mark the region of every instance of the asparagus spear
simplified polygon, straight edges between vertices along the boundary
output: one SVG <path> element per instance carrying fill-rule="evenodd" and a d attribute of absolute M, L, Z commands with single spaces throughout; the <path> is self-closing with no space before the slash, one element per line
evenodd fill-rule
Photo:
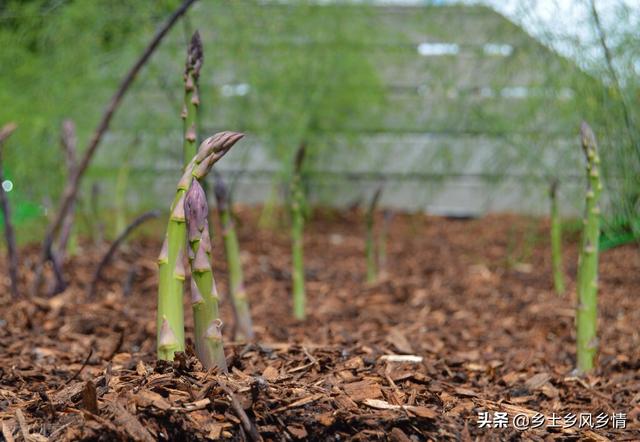
<path fill-rule="evenodd" d="M 191 270 L 191 295 L 194 320 L 194 329 L 196 353 L 206 370 L 215 367 L 222 372 L 227 372 L 226 361 L 223 348 L 221 331 L 222 323 L 219 317 L 218 306 L 218 295 L 211 265 L 211 243 L 209 235 L 208 216 L 208 206 L 205 193 L 198 180 L 194 178 L 184 200 L 184 210 L 187 226 L 187 236 L 189 251 L 189 259 Z"/>
<path fill-rule="evenodd" d="M 378 240 L 378 263 L 379 273 L 381 278 L 386 278 L 388 270 L 387 267 L 387 247 L 388 237 L 390 226 L 394 213 L 391 209 L 385 209 L 383 215 L 383 222 L 381 231 Z"/>
<path fill-rule="evenodd" d="M 558 180 L 554 179 L 551 184 L 550 189 L 550 200 L 551 206 L 550 210 L 551 220 L 551 238 L 552 260 L 552 264 L 555 290 L 558 295 L 562 295 L 565 291 L 564 273 L 562 255 L 562 228 L 559 214 L 557 198 Z"/>
<path fill-rule="evenodd" d="M 581 126 L 581 143 L 587 162 L 587 182 L 586 203 L 583 234 L 578 266 L 577 287 L 578 296 L 577 321 L 577 372 L 585 373 L 592 370 L 597 349 L 597 301 L 598 279 L 598 262 L 600 226 L 600 214 L 599 201 L 602 190 L 599 168 L 600 162 L 595 135 L 587 123 L 583 122 Z"/>
<path fill-rule="evenodd" d="M 221 224 L 229 271 L 229 292 L 234 308 L 235 319 L 234 334 L 236 339 L 241 340 L 247 339 L 252 340 L 254 335 L 249 304 L 246 291 L 244 287 L 243 274 L 239 250 L 239 245 L 234 223 L 232 218 L 231 205 L 227 187 L 222 179 L 219 175 L 216 182 L 215 192 Z"/>
<path fill-rule="evenodd" d="M 184 139 L 183 143 L 184 159 L 186 165 L 196 153 L 197 129 L 197 114 L 200 103 L 198 81 L 202 65 L 204 60 L 202 42 L 198 31 L 194 31 L 188 48 L 184 74 L 184 102 L 182 111 Z"/>
<path fill-rule="evenodd" d="M 204 140 L 200 146 L 196 155 L 187 165 L 184 173 L 177 186 L 175 197 L 171 207 L 166 237 L 158 259 L 159 269 L 159 276 L 157 330 L 158 359 L 173 360 L 175 351 L 184 351 L 183 285 L 185 277 L 184 256 L 184 249 L 186 242 L 186 231 L 184 205 L 184 198 L 193 178 L 202 179 L 209 171 L 213 164 L 219 160 L 244 135 L 236 132 L 221 132 Z"/>
<path fill-rule="evenodd" d="M 305 306 L 306 300 L 304 274 L 303 249 L 304 213 L 304 193 L 301 180 L 301 169 L 305 154 L 305 146 L 303 142 L 299 148 L 296 155 L 294 171 L 291 184 L 291 207 L 292 225 L 291 229 L 292 239 L 292 268 L 293 302 L 293 310 L 295 318 L 301 320 L 305 318 Z"/>
<path fill-rule="evenodd" d="M 382 192 L 382 187 L 378 187 L 375 192 L 372 198 L 366 214 L 366 243 L 365 247 L 366 251 L 367 273 L 367 283 L 374 283 L 377 278 L 377 272 L 376 253 L 374 229 L 375 217 L 375 213 L 378 202 Z"/>

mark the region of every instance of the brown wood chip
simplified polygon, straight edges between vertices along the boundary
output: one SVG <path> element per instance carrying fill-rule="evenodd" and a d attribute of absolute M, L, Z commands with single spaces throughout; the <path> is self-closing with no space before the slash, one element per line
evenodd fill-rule
<path fill-rule="evenodd" d="M 373 381 L 369 380 L 365 380 L 357 382 L 346 384 L 342 386 L 346 394 L 355 402 L 359 402 L 365 399 L 376 399 L 382 397 L 382 392 L 379 384 Z"/>

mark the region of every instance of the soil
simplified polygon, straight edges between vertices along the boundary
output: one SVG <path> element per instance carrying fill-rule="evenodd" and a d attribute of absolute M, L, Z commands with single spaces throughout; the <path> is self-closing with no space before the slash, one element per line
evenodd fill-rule
<path fill-rule="evenodd" d="M 245 275 L 257 337 L 255 342 L 233 342 L 230 333 L 233 320 L 228 301 L 222 305 L 229 375 L 203 371 L 190 345 L 173 363 L 155 362 L 156 257 L 161 243 L 145 238 L 133 240 L 106 269 L 94 300 L 85 293 L 105 246 L 85 248 L 64 265 L 71 286 L 59 296 L 11 300 L 7 278 L 3 276 L 0 306 L 0 418 L 4 440 L 262 440 L 386 440 L 397 441 L 448 440 L 640 440 L 640 301 L 637 245 L 622 247 L 601 253 L 599 351 L 598 367 L 590 376 L 578 377 L 573 374 L 575 354 L 574 309 L 577 254 L 575 236 L 567 239 L 564 256 L 568 278 L 567 295 L 557 296 L 552 287 L 547 221 L 504 215 L 472 220 L 455 220 L 417 215 L 395 215 L 390 226 L 387 270 L 376 284 L 365 284 L 364 219 L 359 213 L 318 212 L 307 226 L 305 240 L 308 319 L 298 323 L 291 317 L 289 240 L 285 229 L 259 229 L 256 210 L 241 209 L 239 231 Z M 216 237 L 215 269 L 220 291 L 226 292 L 226 272 L 220 240 Z M 553 423 L 552 417 L 592 413 L 594 427 Z M 37 247 L 22 249 L 22 286 L 28 287 Z M 545 416 L 546 422 L 537 428 L 515 429 L 511 420 L 520 413 L 533 420 L 537 412 Z M 626 428 L 614 428 L 611 415 L 624 412 Z M 596 415 L 608 415 L 608 424 L 596 429 Z M 490 429 L 480 425 L 485 412 L 494 419 Z M 497 412 L 507 412 L 508 424 L 502 429 Z M 190 308 L 186 305 L 188 336 L 191 331 Z M 412 355 L 394 362 L 392 355 Z"/>

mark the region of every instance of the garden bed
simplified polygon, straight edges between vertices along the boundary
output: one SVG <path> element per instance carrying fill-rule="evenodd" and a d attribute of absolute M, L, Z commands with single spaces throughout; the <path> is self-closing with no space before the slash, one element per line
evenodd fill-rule
<path fill-rule="evenodd" d="M 72 285 L 57 297 L 12 301 L 4 279 L 0 302 L 0 420 L 7 440 L 204 440 L 208 438 L 283 440 L 462 440 L 547 439 L 637 440 L 640 430 L 640 351 L 639 252 L 633 245 L 602 252 L 600 278 L 600 353 L 597 371 L 583 379 L 572 375 L 575 354 L 574 317 L 577 252 L 574 240 L 564 245 L 569 292 L 562 298 L 553 292 L 547 222 L 507 215 L 464 221 L 414 215 L 396 215 L 389 236 L 387 273 L 377 284 L 365 284 L 364 222 L 360 214 L 317 213 L 304 232 L 309 319 L 296 323 L 290 312 L 290 247 L 287 230 L 258 230 L 258 212 L 241 210 L 240 240 L 245 275 L 257 337 L 254 343 L 236 343 L 229 341 L 232 319 L 229 302 L 222 302 L 229 376 L 203 372 L 191 349 L 172 363 L 155 362 L 156 259 L 161 243 L 146 239 L 134 240 L 107 269 L 94 301 L 86 298 L 86 289 L 103 249 L 87 246 L 64 267 Z M 226 271 L 220 238 L 215 238 L 214 267 L 220 292 L 226 293 Z M 593 424 L 571 425 L 571 415 L 591 414 Z M 528 429 L 515 429 L 513 418 L 527 415 Z M 37 249 L 22 250 L 26 265 L 37 257 Z M 188 332 L 191 327 L 190 306 L 186 306 Z M 499 412 L 508 413 L 505 429 Z M 395 362 L 392 355 L 412 355 Z M 619 413 L 625 413 L 625 429 L 621 425 Z M 545 423 L 533 429 L 542 414 Z"/>

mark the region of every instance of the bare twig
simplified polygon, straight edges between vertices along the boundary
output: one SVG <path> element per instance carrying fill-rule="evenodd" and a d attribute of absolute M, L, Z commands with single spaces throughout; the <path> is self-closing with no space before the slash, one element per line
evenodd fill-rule
<path fill-rule="evenodd" d="M 219 384 L 226 393 L 230 398 L 232 407 L 240 420 L 244 429 L 253 441 L 261 441 L 263 440 L 256 427 L 254 423 L 250 420 L 239 401 L 229 387 L 223 382 L 219 380 Z"/>
<path fill-rule="evenodd" d="M 67 180 L 69 180 L 75 175 L 77 167 L 77 144 L 76 127 L 73 121 L 69 119 L 63 122 L 61 139 L 61 143 L 65 156 L 65 162 L 67 170 Z M 74 217 L 75 201 L 73 201 L 70 209 L 62 224 L 57 248 L 56 257 L 60 263 L 64 261 L 67 249 L 68 242 L 74 221 Z"/>
<path fill-rule="evenodd" d="M 91 236 L 94 246 L 102 245 L 104 241 L 104 224 L 100 220 L 99 214 L 100 206 L 101 187 L 98 182 L 94 182 L 91 187 L 91 198 L 89 204 L 90 214 L 88 218 L 90 225 Z"/>
<path fill-rule="evenodd" d="M 124 342 L 125 331 L 122 327 L 119 331 L 119 335 L 115 345 L 113 349 L 111 351 L 104 359 L 104 360 L 109 361 L 111 361 L 121 348 Z"/>
<path fill-rule="evenodd" d="M 47 259 L 51 261 L 53 268 L 55 279 L 55 283 L 49 294 L 56 294 L 64 291 L 67 285 L 64 279 L 62 267 L 65 259 L 68 240 L 72 229 L 74 218 L 75 200 L 71 206 L 62 224 L 57 246 L 49 249 Z M 75 125 L 72 120 L 64 120 L 62 128 L 61 143 L 65 156 L 65 162 L 67 170 L 67 183 L 75 175 L 77 167 L 76 150 L 77 152 L 77 141 Z M 37 266 L 35 272 L 35 280 L 40 282 L 44 269 L 43 264 Z"/>
<path fill-rule="evenodd" d="M 123 286 L 123 296 L 126 297 L 130 296 L 137 274 L 136 266 L 132 266 L 129 270 L 124 281 Z"/>
<path fill-rule="evenodd" d="M 66 289 L 67 285 L 66 281 L 64 279 L 61 261 L 52 249 L 49 250 L 50 253 L 48 259 L 51 261 L 55 279 L 55 283 L 49 293 L 51 296 L 62 292 Z"/>
<path fill-rule="evenodd" d="M 78 376 L 84 369 L 87 365 L 90 359 L 93 354 L 93 347 L 91 347 L 88 354 L 80 368 L 75 372 L 73 376 L 66 381 L 65 384 L 66 385 L 75 380 Z"/>
<path fill-rule="evenodd" d="M 58 234 L 65 218 L 76 198 L 80 182 L 90 163 L 104 135 L 108 129 L 112 118 L 127 91 L 141 69 L 150 58 L 168 32 L 178 20 L 196 0 L 184 0 L 181 5 L 159 29 L 134 65 L 125 76 L 108 104 L 96 129 L 88 144 L 83 157 L 79 164 L 75 174 L 65 187 L 57 214 L 52 223 L 48 226 L 43 243 L 41 259 L 41 266 L 45 263 L 50 255 L 49 251 L 55 238 Z M 36 295 L 42 280 L 35 280 L 31 294 Z"/>
<path fill-rule="evenodd" d="M 25 442 L 31 441 L 30 440 L 30 436 L 27 423 L 24 415 L 22 411 L 18 408 L 17 410 L 16 408 L 16 418 L 18 422 L 21 434 Z"/>
<path fill-rule="evenodd" d="M 306 154 L 306 142 L 302 141 L 299 146 L 297 152 L 296 150 L 296 154 L 294 162 L 294 169 L 295 173 L 299 174 L 301 172 L 304 161 Z"/>
<path fill-rule="evenodd" d="M 5 237 L 7 244 L 9 271 L 11 283 L 11 291 L 15 299 L 19 296 L 18 285 L 18 260 L 15 233 L 11 219 L 11 210 L 8 198 L 3 187 L 0 191 L 0 202 L 3 214 L 5 226 Z M 0 131 L 0 186 L 4 181 L 2 156 L 3 150 L 3 145 L 6 140 L 18 126 L 14 123 L 7 123 Z"/>
<path fill-rule="evenodd" d="M 125 229 L 114 241 L 100 262 L 97 267 L 90 285 L 88 295 L 90 298 L 94 296 L 95 292 L 95 288 L 101 277 L 103 268 L 109 263 L 118 248 L 124 241 L 135 229 L 148 220 L 155 218 L 159 215 L 159 212 L 154 210 L 143 214 L 138 217 L 128 226 Z"/>

